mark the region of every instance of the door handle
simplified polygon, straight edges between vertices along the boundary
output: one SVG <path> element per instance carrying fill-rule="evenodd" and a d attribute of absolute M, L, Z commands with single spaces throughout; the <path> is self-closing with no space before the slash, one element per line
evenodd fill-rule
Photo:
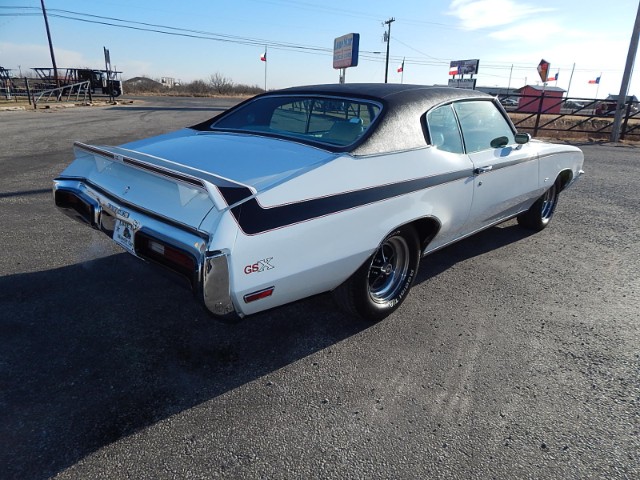
<path fill-rule="evenodd" d="M 490 172 L 492 170 L 493 166 L 489 165 L 491 166 L 479 167 L 474 169 L 474 174 L 478 175 L 484 173 Z"/>

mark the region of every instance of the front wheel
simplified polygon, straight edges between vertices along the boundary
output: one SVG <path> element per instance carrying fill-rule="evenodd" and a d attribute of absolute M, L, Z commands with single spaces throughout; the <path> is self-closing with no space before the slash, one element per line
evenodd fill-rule
<path fill-rule="evenodd" d="M 517 217 L 518 223 L 522 226 L 531 230 L 540 231 L 548 225 L 554 214 L 558 202 L 560 186 L 557 180 L 528 210 Z"/>
<path fill-rule="evenodd" d="M 334 291 L 334 297 L 339 305 L 348 312 L 357 316 L 373 321 L 379 321 L 394 312 L 404 301 L 416 277 L 420 259 L 420 246 L 418 236 L 413 226 L 402 226 L 385 238 L 376 251 L 352 276 Z"/>

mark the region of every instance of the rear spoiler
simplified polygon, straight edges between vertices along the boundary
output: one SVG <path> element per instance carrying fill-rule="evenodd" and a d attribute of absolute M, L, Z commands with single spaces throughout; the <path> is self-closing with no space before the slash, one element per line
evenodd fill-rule
<path fill-rule="evenodd" d="M 252 187 L 197 169 L 162 158 L 140 152 L 119 147 L 94 146 L 74 141 L 74 149 L 107 158 L 107 159 L 128 165 L 135 168 L 196 188 L 206 193 L 212 200 L 219 210 L 223 210 L 252 197 L 256 192 Z"/>

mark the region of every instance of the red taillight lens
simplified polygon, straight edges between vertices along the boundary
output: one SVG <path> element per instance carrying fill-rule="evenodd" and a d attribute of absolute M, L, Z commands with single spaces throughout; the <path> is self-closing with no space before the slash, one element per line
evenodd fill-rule
<path fill-rule="evenodd" d="M 194 257 L 190 254 L 182 250 L 167 243 L 152 237 L 142 232 L 136 233 L 135 245 L 136 253 L 142 257 L 147 258 L 163 265 L 185 276 L 191 281 L 196 270 L 197 263 Z"/>

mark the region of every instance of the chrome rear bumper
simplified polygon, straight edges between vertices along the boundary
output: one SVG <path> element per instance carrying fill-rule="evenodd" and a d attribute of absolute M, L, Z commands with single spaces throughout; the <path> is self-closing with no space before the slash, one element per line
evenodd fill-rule
<path fill-rule="evenodd" d="M 235 311 L 230 292 L 228 258 L 227 254 L 221 251 L 206 251 L 209 239 L 207 234 L 149 212 L 143 211 L 112 197 L 98 188 L 81 179 L 55 179 L 53 188 L 54 200 L 57 207 L 68 216 L 97 230 L 101 231 L 113 239 L 116 221 L 124 222 L 131 227 L 132 235 L 131 248 L 123 248 L 138 258 L 163 266 L 180 275 L 188 281 L 195 295 L 213 315 L 226 316 Z"/>

